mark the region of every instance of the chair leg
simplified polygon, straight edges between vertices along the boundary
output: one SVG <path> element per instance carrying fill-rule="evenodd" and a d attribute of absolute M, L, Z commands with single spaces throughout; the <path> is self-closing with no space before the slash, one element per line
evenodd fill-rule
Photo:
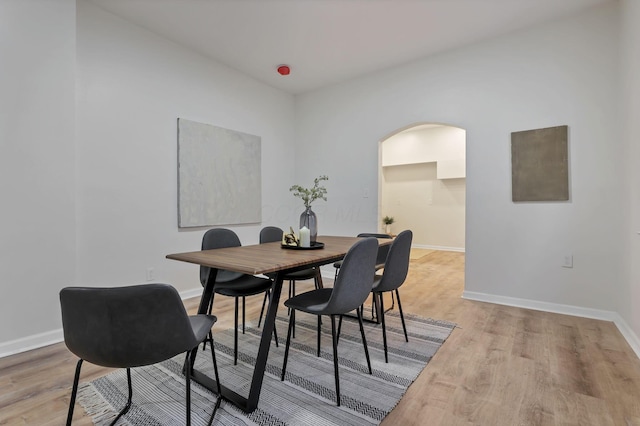
<path fill-rule="evenodd" d="M 339 343 L 339 338 L 341 334 L 341 329 L 343 321 L 343 315 L 340 315 L 338 326 L 337 334 L 338 340 Z"/>
<path fill-rule="evenodd" d="M 284 356 L 283 365 L 281 373 L 281 381 L 284 381 L 286 370 L 290 345 L 292 330 L 292 324 L 294 320 L 295 311 L 296 310 L 292 309 L 289 316 L 289 323 L 287 336 Z"/>
<path fill-rule="evenodd" d="M 321 345 L 321 317 L 322 316 L 318 315 L 317 320 L 317 357 L 320 357 Z"/>
<path fill-rule="evenodd" d="M 333 352 L 334 370 L 336 393 L 337 406 L 340 406 L 341 399 L 340 396 L 339 377 L 338 364 L 337 339 L 337 336 L 335 320 L 335 315 L 331 315 L 332 336 L 333 344 Z"/>
<path fill-rule="evenodd" d="M 238 297 L 236 297 L 235 300 L 235 305 L 234 326 L 234 365 L 237 365 L 238 349 L 238 312 L 239 304 Z"/>
<path fill-rule="evenodd" d="M 242 298 L 242 334 L 245 334 L 245 330 L 246 314 L 246 299 L 244 295 Z"/>
<path fill-rule="evenodd" d="M 126 371 L 127 375 L 128 389 L 128 400 L 126 405 L 125 406 L 119 413 L 116 417 L 110 424 L 110 426 L 111 426 L 115 425 L 118 420 L 125 414 L 127 413 L 131 406 L 132 400 L 132 390 L 131 373 L 130 368 L 127 368 Z M 189 369 L 187 369 L 188 373 Z"/>
<path fill-rule="evenodd" d="M 385 363 L 388 363 L 388 354 L 387 339 L 386 330 L 385 317 L 384 304 L 383 300 L 382 293 L 376 293 L 379 295 L 380 309 L 380 318 L 382 326 L 383 338 L 384 349 L 385 357 Z"/>
<path fill-rule="evenodd" d="M 371 315 L 372 319 L 374 319 L 379 323 L 380 320 L 377 313 L 378 311 L 378 297 L 377 293 L 372 292 L 372 298 Z"/>
<path fill-rule="evenodd" d="M 293 280 L 292 279 L 289 283 L 289 291 L 290 297 L 294 297 L 295 295 L 295 281 Z M 292 333 L 292 338 L 296 339 L 295 338 L 295 314 L 294 317 Z"/>
<path fill-rule="evenodd" d="M 186 394 L 185 398 L 186 420 L 186 425 L 189 426 L 191 425 L 191 368 L 185 368 L 185 382 Z M 186 357 L 185 364 L 189 359 L 192 351 L 188 351 Z M 213 353 L 213 341 L 211 344 L 212 348 Z"/>
<path fill-rule="evenodd" d="M 364 331 L 364 329 L 362 317 L 360 310 L 357 310 L 358 320 L 364 348 L 366 358 L 369 372 L 369 374 L 372 374 L 372 369 L 370 359 L 366 337 Z"/>
<path fill-rule="evenodd" d="M 77 363 L 74 378 L 70 403 L 68 413 L 66 425 L 69 426 L 71 425 L 74 409 L 77 392 L 80 374 L 81 368 L 84 359 L 79 359 Z"/>
<path fill-rule="evenodd" d="M 405 341 L 408 342 L 408 336 L 404 317 L 403 312 L 401 305 L 399 293 L 398 289 L 395 290 L 397 300 L 398 302 L 398 306 L 401 319 L 405 337 Z"/>

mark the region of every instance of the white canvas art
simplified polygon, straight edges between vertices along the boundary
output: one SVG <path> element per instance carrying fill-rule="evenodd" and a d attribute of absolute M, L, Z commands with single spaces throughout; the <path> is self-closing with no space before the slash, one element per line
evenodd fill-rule
<path fill-rule="evenodd" d="M 179 118 L 178 123 L 178 227 L 193 227 L 255 223 L 261 223 L 261 138 L 258 136 Z"/>

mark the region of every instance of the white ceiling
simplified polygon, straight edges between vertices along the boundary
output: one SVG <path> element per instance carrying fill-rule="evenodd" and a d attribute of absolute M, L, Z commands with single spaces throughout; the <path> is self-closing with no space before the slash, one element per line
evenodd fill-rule
<path fill-rule="evenodd" d="M 104 9 L 270 85 L 294 94 L 305 92 L 371 72 L 409 62 L 439 52 L 479 41 L 575 13 L 593 6 L 616 0 L 88 0 Z M 279 64 L 288 64 L 291 68 L 290 76 L 280 76 L 276 70 Z"/>

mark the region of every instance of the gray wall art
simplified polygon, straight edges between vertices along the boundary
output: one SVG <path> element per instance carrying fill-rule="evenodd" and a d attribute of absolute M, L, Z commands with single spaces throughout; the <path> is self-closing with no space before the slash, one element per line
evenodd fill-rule
<path fill-rule="evenodd" d="M 562 126 L 515 132 L 511 133 L 512 179 L 512 201 L 564 201 L 569 200 L 568 138 L 568 126 Z"/>
<path fill-rule="evenodd" d="M 258 136 L 179 118 L 178 123 L 178 224 L 179 228 L 254 223 L 261 223 L 261 138 Z"/>

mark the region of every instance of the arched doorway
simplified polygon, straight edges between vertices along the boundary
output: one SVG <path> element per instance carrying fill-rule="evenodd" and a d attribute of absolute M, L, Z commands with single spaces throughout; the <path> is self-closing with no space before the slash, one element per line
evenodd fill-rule
<path fill-rule="evenodd" d="M 445 124 L 422 123 L 409 126 L 392 134 L 380 142 L 379 193 L 379 213 L 381 230 L 383 228 L 382 217 L 389 216 L 394 218 L 391 230 L 412 229 L 414 233 L 413 246 L 419 248 L 460 251 L 465 251 L 465 220 L 466 208 L 465 203 L 466 181 L 466 130 Z"/>

